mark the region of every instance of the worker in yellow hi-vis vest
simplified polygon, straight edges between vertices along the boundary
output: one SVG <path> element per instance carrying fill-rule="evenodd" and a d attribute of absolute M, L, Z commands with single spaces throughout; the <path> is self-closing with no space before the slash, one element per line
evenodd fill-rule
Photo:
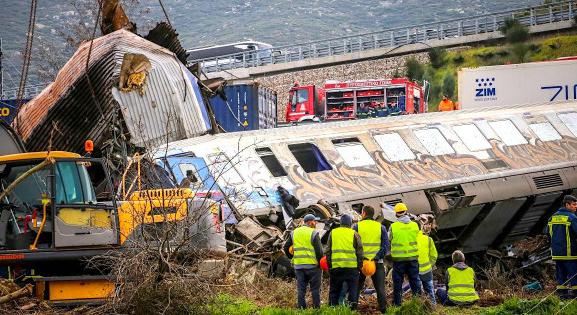
<path fill-rule="evenodd" d="M 465 255 L 460 251 L 458 250 L 453 252 L 452 257 L 453 265 L 447 269 L 447 290 L 439 289 L 437 290 L 437 294 L 441 303 L 445 305 L 468 305 L 476 303 L 479 299 L 478 294 L 475 289 L 475 273 L 472 268 L 465 264 Z"/>
<path fill-rule="evenodd" d="M 408 209 L 404 203 L 397 203 L 394 208 L 397 221 L 391 224 L 389 231 L 389 237 L 391 244 L 391 255 L 393 262 L 393 271 L 392 275 L 393 281 L 393 301 L 395 305 L 400 306 L 402 301 L 404 275 L 408 276 L 411 289 L 414 296 L 421 294 L 419 275 L 418 256 L 417 238 L 420 230 L 416 222 L 411 221 L 407 213 Z"/>
<path fill-rule="evenodd" d="M 348 302 L 351 309 L 356 309 L 358 301 L 358 287 L 359 271 L 362 267 L 363 259 L 363 246 L 359 234 L 351 228 L 352 222 L 352 217 L 345 214 L 340 218 L 340 227 L 333 229 L 329 236 L 327 244 L 328 249 L 326 255 L 330 271 L 329 305 L 334 306 L 338 305 L 339 297 L 343 286 L 346 282 L 348 289 Z"/>
<path fill-rule="evenodd" d="M 320 308 L 320 293 L 322 272 L 319 266 L 319 262 L 323 256 L 323 252 L 320 237 L 318 233 L 315 229 L 318 218 L 311 214 L 307 214 L 304 218 L 305 225 L 297 228 L 293 231 L 291 236 L 284 245 L 284 251 L 287 256 L 292 259 L 292 263 L 295 270 L 295 274 L 297 282 L 297 299 L 299 308 L 306 308 L 306 289 L 310 285 L 313 303 L 313 307 Z"/>
<path fill-rule="evenodd" d="M 380 313 L 386 313 L 387 304 L 386 300 L 385 283 L 386 268 L 383 260 L 385 256 L 390 250 L 390 244 L 388 238 L 387 228 L 379 222 L 374 220 L 374 215 L 375 211 L 373 207 L 369 206 L 364 206 L 361 212 L 362 220 L 352 227 L 359 233 L 363 246 L 364 259 L 376 264 L 375 273 L 370 276 L 377 294 L 377 299 Z M 359 276 L 359 294 L 362 289 L 366 279 L 365 273 L 361 272 Z"/>
<path fill-rule="evenodd" d="M 421 230 L 418 235 L 417 240 L 418 251 L 419 255 L 418 259 L 419 267 L 419 277 L 421 281 L 423 289 L 429 297 L 432 304 L 435 305 L 436 303 L 433 280 L 433 268 L 436 262 L 438 255 L 434 242 L 428 234 L 430 233 L 430 228 L 427 224 L 420 223 Z"/>

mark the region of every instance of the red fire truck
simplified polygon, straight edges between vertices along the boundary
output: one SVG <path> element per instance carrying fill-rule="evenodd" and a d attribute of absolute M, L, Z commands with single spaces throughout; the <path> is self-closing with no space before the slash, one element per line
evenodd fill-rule
<path fill-rule="evenodd" d="M 374 117 L 381 117 L 426 112 L 427 106 L 425 100 L 423 87 L 405 78 L 395 78 L 391 79 L 358 81 L 326 81 L 323 88 L 312 85 L 300 85 L 296 82 L 289 92 L 289 100 L 286 111 L 286 122 L 291 123 L 307 121 L 325 121 L 359 119 Z"/>

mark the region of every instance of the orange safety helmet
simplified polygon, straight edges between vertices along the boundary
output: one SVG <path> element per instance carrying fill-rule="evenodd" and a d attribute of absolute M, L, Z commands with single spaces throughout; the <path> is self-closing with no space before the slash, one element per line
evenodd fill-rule
<path fill-rule="evenodd" d="M 376 265 L 374 260 L 363 260 L 362 272 L 365 276 L 369 277 L 373 275 L 376 271 Z"/>
<path fill-rule="evenodd" d="M 294 247 L 295 246 L 291 245 L 288 250 L 291 255 L 294 255 Z"/>
<path fill-rule="evenodd" d="M 320 268 L 325 271 L 328 271 L 329 269 L 328 262 L 326 256 L 323 256 L 320 261 L 319 264 L 320 264 Z"/>

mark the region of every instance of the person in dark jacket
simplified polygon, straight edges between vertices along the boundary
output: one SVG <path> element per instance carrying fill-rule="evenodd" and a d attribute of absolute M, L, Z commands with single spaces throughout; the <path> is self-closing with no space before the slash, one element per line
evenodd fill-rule
<path fill-rule="evenodd" d="M 388 233 L 386 227 L 377 221 L 373 220 L 375 211 L 373 207 L 365 205 L 362 209 L 362 221 L 354 225 L 353 229 L 359 233 L 363 246 L 364 259 L 373 260 L 376 262 L 376 271 L 371 277 L 372 282 L 377 294 L 377 298 L 380 312 L 385 314 L 387 306 L 385 288 L 385 282 L 386 268 L 384 265 L 384 260 L 385 255 L 390 253 L 390 243 L 388 239 Z M 359 295 L 367 277 L 361 272 L 359 276 Z"/>
<path fill-rule="evenodd" d="M 363 257 L 363 246 L 359 234 L 351 228 L 352 222 L 352 217 L 345 214 L 340 218 L 340 227 L 333 229 L 329 236 L 327 244 L 327 260 L 330 270 L 329 272 L 330 276 L 329 305 L 334 306 L 338 304 L 339 298 L 342 288 L 345 283 L 348 287 L 348 301 L 351 309 L 356 309 L 359 295 L 358 289 L 359 271 L 362 267 Z"/>
<path fill-rule="evenodd" d="M 323 256 L 322 246 L 319 234 L 315 229 L 318 218 L 311 214 L 307 214 L 304 218 L 305 226 L 298 227 L 291 233 L 291 237 L 288 239 L 283 248 L 285 253 L 291 260 L 294 267 L 297 283 L 297 296 L 299 308 L 306 308 L 306 289 L 310 285 L 314 308 L 320 308 L 320 293 L 322 272 L 319 266 L 319 262 Z M 291 254 L 291 245 L 294 251 Z"/>
<path fill-rule="evenodd" d="M 562 199 L 563 207 L 558 210 L 549 220 L 545 231 L 549 236 L 551 240 L 551 255 L 556 264 L 557 294 L 564 299 L 570 299 L 577 296 L 577 217 L 575 213 L 577 209 L 577 198 L 571 195 L 567 195 Z"/>

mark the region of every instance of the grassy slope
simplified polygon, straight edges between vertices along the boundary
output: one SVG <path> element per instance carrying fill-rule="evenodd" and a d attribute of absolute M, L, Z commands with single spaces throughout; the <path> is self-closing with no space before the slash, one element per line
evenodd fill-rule
<path fill-rule="evenodd" d="M 446 61 L 445 65 L 438 69 L 433 69 L 430 64 L 425 65 L 426 73 L 425 78 L 431 82 L 432 88 L 432 93 L 429 99 L 429 111 L 436 111 L 441 96 L 435 92 L 435 90 L 440 92 L 443 84 L 443 79 L 447 73 L 454 75 L 455 81 L 455 87 L 454 100 L 457 100 L 457 73 L 460 68 L 467 67 L 475 67 L 513 63 L 518 61 L 512 52 L 512 46 L 508 45 L 501 45 L 499 46 L 492 46 L 475 48 L 464 50 L 447 52 Z M 561 57 L 572 56 L 577 56 L 577 35 L 562 35 L 541 39 L 533 40 L 527 44 L 529 50 L 522 61 L 529 62 L 551 60 Z M 460 56 L 463 58 L 462 62 L 457 62 Z"/>
<path fill-rule="evenodd" d="M 387 311 L 387 315 L 425 315 L 429 314 L 444 315 L 470 315 L 474 314 L 491 315 L 519 315 L 523 314 L 538 315 L 556 314 L 563 315 L 577 314 L 577 301 L 567 302 L 563 302 L 554 297 L 543 299 L 523 300 L 515 298 L 507 300 L 499 306 L 489 307 L 470 306 L 468 307 L 445 307 L 439 306 L 433 309 L 426 305 L 420 300 L 414 299 L 407 302 L 400 307 L 389 307 Z M 235 297 L 228 294 L 220 294 L 210 301 L 207 308 L 208 314 L 217 315 L 246 315 L 250 314 L 269 315 L 347 315 L 358 314 L 343 306 L 332 308 L 325 305 L 318 310 L 310 309 L 304 310 L 300 310 L 292 308 L 264 307 L 259 307 L 252 302 L 244 298 Z"/>

